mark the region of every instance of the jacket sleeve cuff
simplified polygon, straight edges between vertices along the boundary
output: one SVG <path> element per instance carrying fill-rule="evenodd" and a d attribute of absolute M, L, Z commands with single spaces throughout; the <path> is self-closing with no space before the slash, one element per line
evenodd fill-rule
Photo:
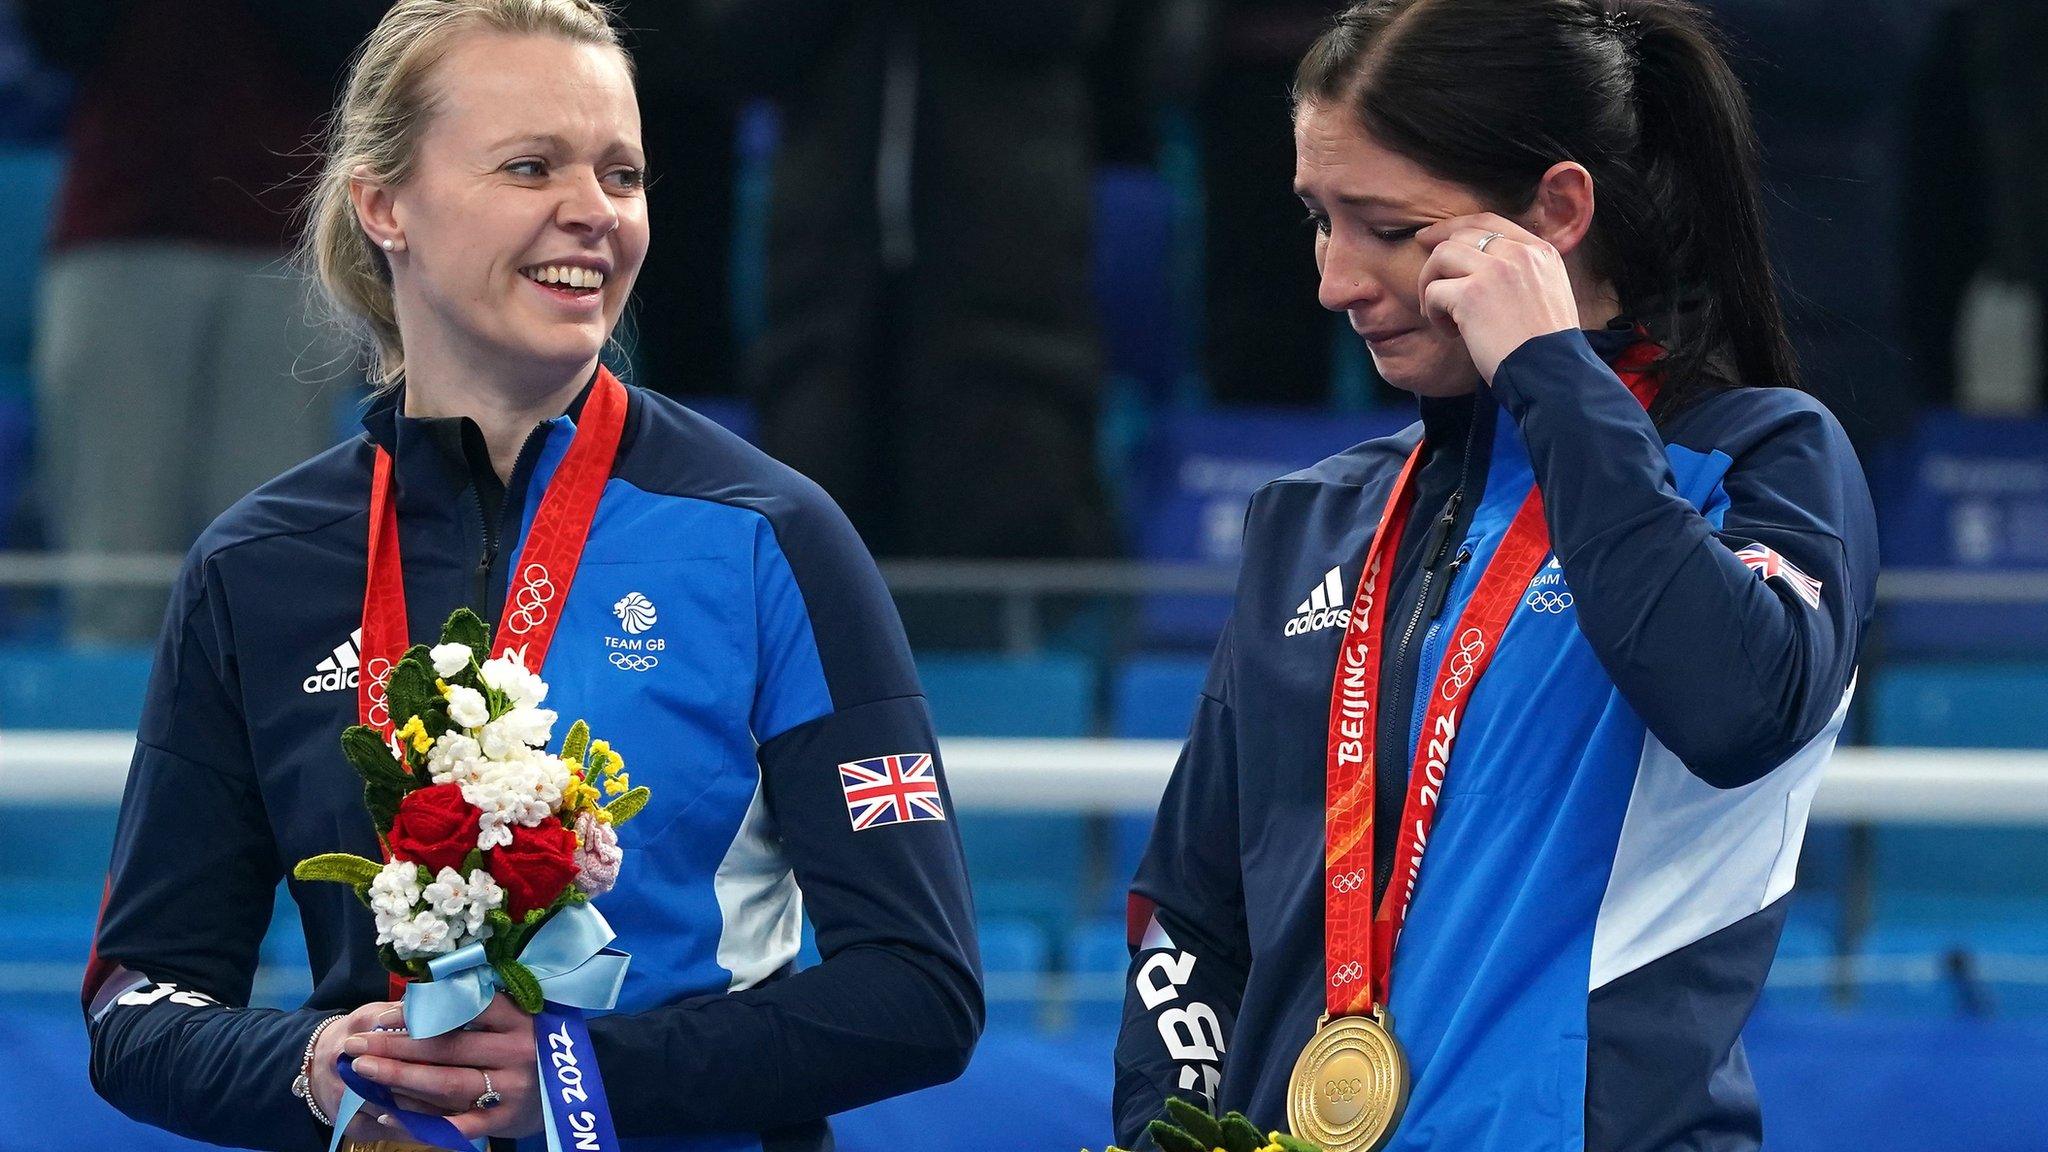
<path fill-rule="evenodd" d="M 1519 423 L 1530 408 L 1546 400 L 1571 399 L 1584 403 L 1590 390 L 1597 397 L 1603 389 L 1614 399 L 1635 405 L 1634 398 L 1592 346 L 1581 329 L 1572 328 L 1528 339 L 1506 356 L 1496 370 L 1491 386 L 1497 399 Z"/>

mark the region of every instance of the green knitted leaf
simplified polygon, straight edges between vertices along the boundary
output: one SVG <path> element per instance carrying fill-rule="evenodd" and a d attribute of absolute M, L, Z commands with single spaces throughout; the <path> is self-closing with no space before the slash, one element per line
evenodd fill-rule
<path fill-rule="evenodd" d="M 551 917 L 557 912 L 569 905 L 580 892 L 573 884 L 569 884 L 543 909 L 529 911 L 525 920 L 532 925 Z"/>
<path fill-rule="evenodd" d="M 612 800 L 605 808 L 610 817 L 610 821 L 615 828 L 629 821 L 642 811 L 652 795 L 648 788 L 643 786 L 634 788 Z"/>
<path fill-rule="evenodd" d="M 445 700 L 438 697 L 418 714 L 423 726 L 429 737 L 435 739 L 456 726 L 449 717 Z"/>
<path fill-rule="evenodd" d="M 490 641 L 487 627 L 482 619 L 471 609 L 464 607 L 455 610 L 444 625 L 441 633 L 440 644 L 458 643 L 469 647 L 473 653 L 484 653 L 488 651 Z"/>
<path fill-rule="evenodd" d="M 544 1004 L 544 997 L 538 980 L 529 969 L 516 960 L 505 960 L 493 965 L 499 981 L 506 991 L 523 1010 L 530 1014 L 539 1014 Z"/>
<path fill-rule="evenodd" d="M 571 726 L 563 742 L 560 758 L 565 764 L 582 766 L 590 738 L 590 729 L 584 720 L 578 719 Z"/>
<path fill-rule="evenodd" d="M 409 649 L 391 673 L 387 686 L 387 701 L 394 728 L 402 728 L 414 717 L 428 710 L 440 696 L 426 646 L 417 645 Z"/>
<path fill-rule="evenodd" d="M 1210 1148 L 1200 1143 L 1186 1132 L 1162 1120 L 1155 1119 L 1148 1124 L 1148 1131 L 1162 1152 L 1210 1152 Z"/>
<path fill-rule="evenodd" d="M 397 811 L 407 791 L 404 787 L 377 782 L 371 782 L 365 786 L 365 804 L 380 838 L 388 835 Z"/>
<path fill-rule="evenodd" d="M 475 872 L 486 867 L 481 850 L 472 848 L 460 863 L 460 870 L 466 879 L 472 877 Z"/>
<path fill-rule="evenodd" d="M 415 981 L 428 975 L 424 964 L 404 960 L 399 957 L 392 945 L 387 943 L 378 947 L 378 957 L 388 971 Z"/>
<path fill-rule="evenodd" d="M 1267 1144 L 1265 1136 L 1240 1113 L 1232 1112 L 1226 1116 L 1220 1124 L 1222 1146 L 1226 1152 L 1256 1152 Z"/>
<path fill-rule="evenodd" d="M 1165 1109 L 1169 1118 L 1205 1149 L 1212 1149 L 1221 1144 L 1222 1134 L 1219 1125 L 1207 1112 L 1177 1097 L 1171 1097 L 1166 1101 Z"/>
<path fill-rule="evenodd" d="M 508 915 L 503 910 L 493 910 L 486 915 L 485 922 L 491 933 L 483 941 L 486 959 L 494 965 L 501 961 L 515 958 L 518 954 L 518 933 L 514 928 Z"/>
<path fill-rule="evenodd" d="M 1283 1132 L 1275 1134 L 1275 1140 L 1285 1152 L 1326 1152 L 1321 1147 L 1311 1142 L 1303 1140 Z"/>
<path fill-rule="evenodd" d="M 394 757 L 377 729 L 361 724 L 351 726 L 342 733 L 341 742 L 345 757 L 367 784 L 383 783 L 401 787 L 410 786 L 413 778 L 406 768 Z"/>
<path fill-rule="evenodd" d="M 365 886 L 382 870 L 380 865 L 365 858 L 347 853 L 328 853 L 309 858 L 298 863 L 293 870 L 294 877 L 302 881 L 338 882 L 355 886 Z"/>

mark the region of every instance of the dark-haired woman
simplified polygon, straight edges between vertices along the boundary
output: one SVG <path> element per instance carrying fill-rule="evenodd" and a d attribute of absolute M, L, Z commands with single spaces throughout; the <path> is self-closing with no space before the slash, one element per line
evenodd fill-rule
<path fill-rule="evenodd" d="M 1763 245 L 1754 144 L 1743 97 L 1696 7 L 1666 0 L 1372 0 L 1342 14 L 1302 62 L 1296 87 L 1296 190 L 1314 220 L 1322 306 L 1346 312 L 1386 379 L 1420 397 L 1421 424 L 1270 484 L 1252 501 L 1237 602 L 1133 890 L 1131 986 L 1117 1056 L 1117 1134 L 1129 1142 L 1177 1094 L 1345 1149 L 1756 1149 L 1762 1128 L 1740 1038 L 1784 921 L 1810 799 L 1841 724 L 1874 597 L 1875 534 L 1865 481 L 1839 425 L 1796 382 Z"/>

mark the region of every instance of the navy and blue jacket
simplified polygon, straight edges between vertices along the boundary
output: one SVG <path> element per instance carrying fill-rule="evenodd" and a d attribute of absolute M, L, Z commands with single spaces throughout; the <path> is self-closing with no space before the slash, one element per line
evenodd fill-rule
<path fill-rule="evenodd" d="M 897 613 L 869 556 L 835 505 L 814 485 L 688 409 L 632 388 L 622 442 L 542 673 L 564 722 L 580 716 L 619 749 L 652 801 L 620 834 L 626 856 L 618 886 L 597 903 L 633 957 L 617 1012 L 589 1023 L 619 1132 L 633 1149 L 826 1149 L 826 1115 L 957 1076 L 979 1036 L 984 1012 L 968 885 L 955 824 L 931 818 L 854 829 L 837 765 L 887 755 L 938 753 Z M 338 734 L 355 719 L 373 443 L 394 454 L 407 612 L 414 642 L 430 642 L 459 605 L 495 620 L 539 496 L 574 434 L 574 409 L 534 430 L 507 485 L 497 485 L 473 423 L 405 418 L 388 397 L 366 415 L 366 432 L 267 484 L 221 516 L 192 549 L 171 600 L 123 802 L 104 909 L 84 990 L 97 1091 L 133 1118 L 213 1143 L 272 1149 L 324 1149 L 328 1135 L 289 1088 L 318 1021 L 388 994 L 370 914 L 343 885 L 288 882 L 302 917 L 315 991 L 296 1012 L 246 1007 L 275 887 L 298 859 L 333 850 L 380 856 L 357 777 L 339 753 Z M 809 915 L 823 963 L 795 971 L 804 916 Z M 614 610 L 636 592 L 655 615 L 651 628 L 640 614 Z"/>
<path fill-rule="evenodd" d="M 1525 342 L 1476 396 L 1422 401 L 1422 425 L 1352 449 L 1262 488 L 1250 505 L 1237 599 L 1132 890 L 1133 963 L 1116 1059 L 1115 1133 L 1131 1147 L 1170 1094 L 1244 1112 L 1264 1129 L 1284 1126 L 1288 1074 L 1324 1010 L 1324 809 L 1327 724 L 1337 651 L 1368 545 L 1404 458 L 1423 440 L 1420 492 L 1391 585 L 1377 741 L 1376 827 L 1396 825 L 1427 697 L 1473 588 L 1533 483 L 1543 494 L 1553 555 L 1523 593 L 1489 670 L 1469 697 L 1390 982 L 1393 1029 L 1413 1061 L 1413 1092 L 1390 1149 L 1477 1152 L 1756 1150 L 1760 1114 L 1740 1038 L 1779 938 L 1812 796 L 1842 724 L 1874 599 L 1876 532 L 1864 478 L 1843 431 L 1821 404 L 1793 389 L 1747 388 L 1713 392 L 1654 423 L 1608 366 L 1634 338 L 1625 324 L 1602 332 L 1565 331 Z M 1385 889 L 1394 836 L 1378 835 L 1375 897 Z"/>

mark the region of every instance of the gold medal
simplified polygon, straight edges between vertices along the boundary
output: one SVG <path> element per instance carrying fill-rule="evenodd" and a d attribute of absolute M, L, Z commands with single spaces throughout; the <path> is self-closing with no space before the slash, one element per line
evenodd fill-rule
<path fill-rule="evenodd" d="M 1294 1066 L 1288 1089 L 1288 1111 L 1291 1134 L 1334 1152 L 1374 1152 L 1386 1143 L 1404 1111 L 1408 1096 L 1409 1070 L 1406 1056 L 1391 1031 L 1391 1020 L 1382 1008 L 1372 1017 L 1349 1015 L 1323 1019 Z"/>

